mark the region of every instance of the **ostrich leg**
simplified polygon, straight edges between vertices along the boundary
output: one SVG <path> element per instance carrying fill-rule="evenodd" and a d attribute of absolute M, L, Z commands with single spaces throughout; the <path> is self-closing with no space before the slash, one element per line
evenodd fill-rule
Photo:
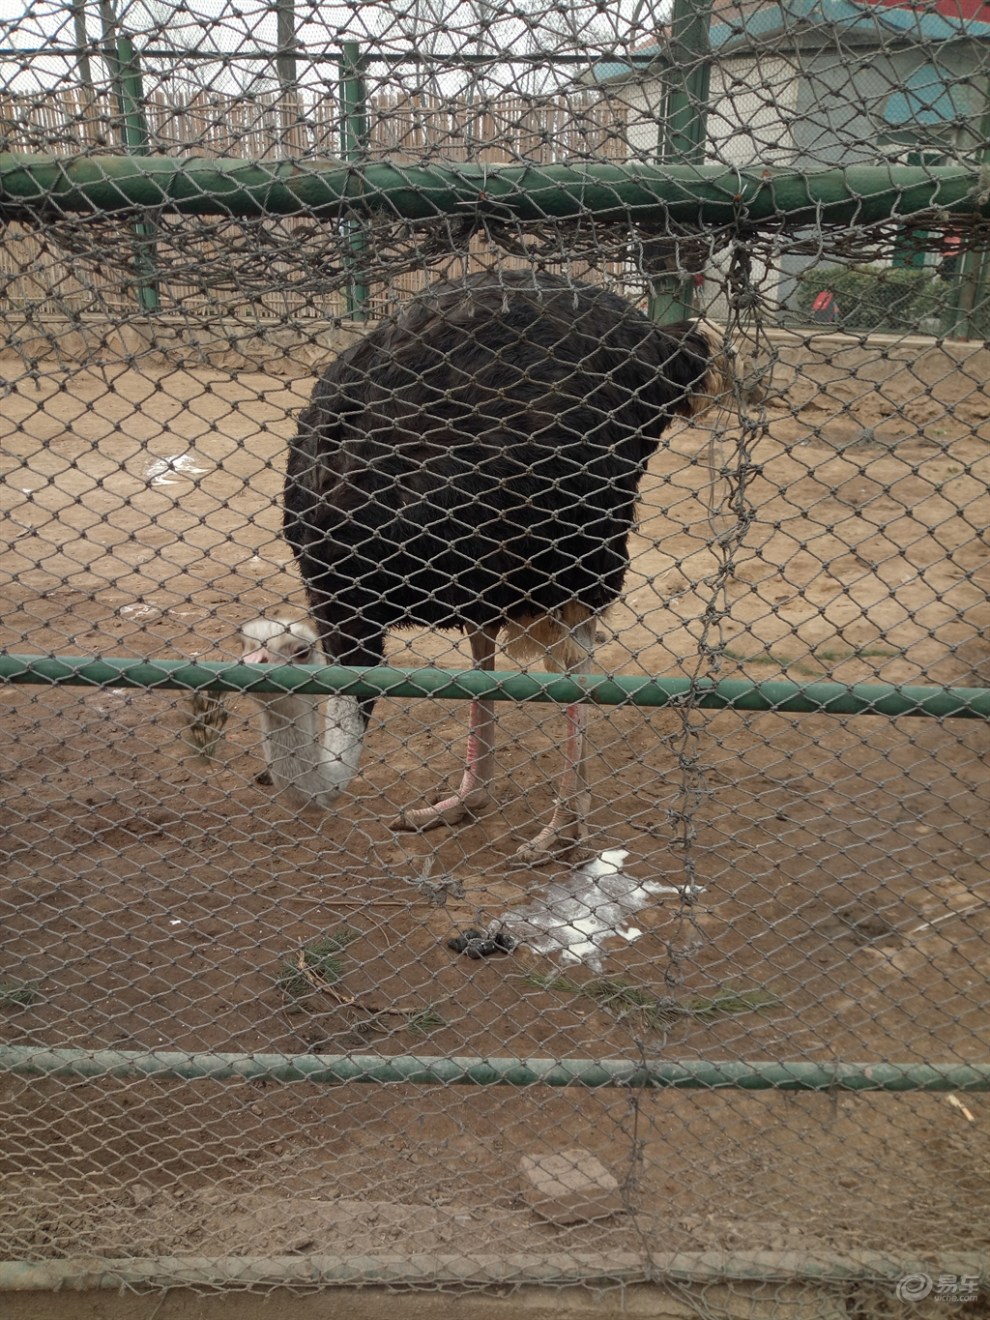
<path fill-rule="evenodd" d="M 585 836 L 585 822 L 590 806 L 590 792 L 587 777 L 587 707 L 583 704 L 574 704 L 566 707 L 566 734 L 564 748 L 565 767 L 551 820 L 530 842 L 520 846 L 515 855 L 523 862 L 540 862 L 552 857 L 565 855 L 575 850 Z M 574 627 L 570 633 L 566 671 L 570 675 L 588 671 L 592 659 L 596 623 L 592 620 Z"/>
<path fill-rule="evenodd" d="M 426 830 L 442 824 L 455 824 L 470 812 L 486 805 L 490 798 L 489 786 L 494 772 L 495 730 L 495 713 L 493 700 L 471 700 L 465 767 L 460 785 L 454 794 L 439 797 L 431 806 L 405 810 L 391 822 L 392 829 Z M 469 636 L 474 667 L 483 670 L 494 670 L 497 628 L 479 628 Z"/>

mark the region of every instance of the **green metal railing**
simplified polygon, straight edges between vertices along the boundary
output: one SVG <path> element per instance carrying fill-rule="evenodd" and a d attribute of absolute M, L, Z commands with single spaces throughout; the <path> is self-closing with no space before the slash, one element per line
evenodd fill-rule
<path fill-rule="evenodd" d="M 642 1255 L 620 1250 L 595 1251 L 541 1244 L 523 1254 L 492 1249 L 471 1251 L 470 1256 L 439 1250 L 413 1255 L 392 1251 L 360 1256 L 308 1253 L 280 1256 L 194 1256 L 104 1259 L 89 1256 L 43 1261 L 0 1261 L 0 1293 L 113 1290 L 120 1293 L 155 1292 L 181 1288 L 202 1290 L 295 1288 L 309 1291 L 336 1286 L 379 1286 L 417 1289 L 538 1286 L 590 1288 L 598 1283 L 611 1287 L 644 1283 Z M 652 1282 L 691 1287 L 708 1284 L 749 1284 L 761 1289 L 781 1283 L 846 1287 L 863 1281 L 883 1285 L 891 1291 L 904 1276 L 965 1276 L 984 1286 L 989 1274 L 984 1254 L 972 1251 L 895 1255 L 865 1249 L 843 1252 L 820 1247 L 813 1250 L 738 1250 L 726 1248 L 650 1252 L 649 1277 Z M 804 1297 L 796 1312 L 787 1300 L 778 1308 L 746 1311 L 752 1315 L 811 1315 L 811 1299 Z M 586 1313 L 588 1298 L 581 1297 L 580 1312 L 567 1310 L 566 1293 L 553 1309 L 561 1315 Z M 696 1314 L 730 1314 L 723 1307 L 705 1308 L 701 1297 Z M 841 1313 L 827 1301 L 813 1314 L 832 1317 Z M 393 1296 L 392 1305 L 403 1309 L 403 1303 Z"/>
<path fill-rule="evenodd" d="M 324 218 L 386 215 L 426 221 L 444 215 L 527 221 L 589 217 L 604 221 L 720 226 L 759 225 L 865 225 L 936 210 L 944 216 L 990 218 L 990 200 L 982 190 L 979 170 L 960 167 L 868 166 L 812 171 L 771 168 L 727 169 L 720 165 L 664 165 L 607 163 L 494 166 L 478 164 L 411 165 L 381 162 L 360 165 L 339 161 L 258 160 L 39 154 L 0 152 L 0 215 L 37 217 L 54 212 L 112 213 L 147 207 L 188 214 L 249 217 L 304 214 Z"/>
<path fill-rule="evenodd" d="M 645 1088 L 779 1090 L 792 1091 L 973 1092 L 990 1091 L 990 1065 L 882 1063 L 745 1062 L 704 1060 L 652 1061 L 436 1056 L 338 1055 L 298 1055 L 148 1051 L 47 1049 L 29 1046 L 0 1046 L 0 1070 L 26 1075 L 86 1078 L 170 1076 L 187 1079 L 304 1081 L 324 1083 L 414 1083 L 419 1084 Z"/>
<path fill-rule="evenodd" d="M 819 682 L 802 685 L 784 681 L 757 683 L 746 679 L 715 680 L 637 676 L 577 676 L 468 670 L 373 668 L 309 665 L 260 667 L 236 663 L 0 655 L 0 682 L 258 693 L 345 694 L 360 697 L 431 698 L 449 700 L 484 699 L 568 704 L 585 701 L 604 706 L 630 705 L 656 708 L 690 701 L 700 709 L 757 712 L 990 719 L 990 689 L 883 684 Z"/>

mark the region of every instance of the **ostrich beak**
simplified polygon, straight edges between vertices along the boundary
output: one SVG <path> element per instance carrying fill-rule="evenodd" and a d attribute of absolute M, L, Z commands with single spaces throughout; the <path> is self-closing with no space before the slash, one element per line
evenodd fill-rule
<path fill-rule="evenodd" d="M 247 664 L 266 664 L 272 662 L 272 657 L 270 652 L 267 647 L 262 646 L 250 652 L 246 652 L 242 658 L 242 663 Z"/>

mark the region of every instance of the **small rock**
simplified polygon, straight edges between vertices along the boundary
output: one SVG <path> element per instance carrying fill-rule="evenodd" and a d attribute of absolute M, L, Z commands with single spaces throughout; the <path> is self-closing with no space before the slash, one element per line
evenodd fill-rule
<path fill-rule="evenodd" d="M 617 1180 L 590 1151 L 579 1148 L 548 1155 L 525 1155 L 521 1157 L 522 1195 L 527 1205 L 538 1215 L 554 1224 L 563 1225 L 606 1218 L 624 1211 Z"/>

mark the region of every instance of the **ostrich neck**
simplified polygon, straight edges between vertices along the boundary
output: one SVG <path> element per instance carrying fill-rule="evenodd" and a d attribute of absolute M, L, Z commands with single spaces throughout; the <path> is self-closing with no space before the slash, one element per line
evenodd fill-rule
<path fill-rule="evenodd" d="M 265 756 L 274 784 L 308 805 L 326 807 L 348 784 L 358 769 L 365 726 L 357 699 L 338 696 L 327 698 L 303 695 L 286 695 L 264 702 L 262 719 Z"/>

